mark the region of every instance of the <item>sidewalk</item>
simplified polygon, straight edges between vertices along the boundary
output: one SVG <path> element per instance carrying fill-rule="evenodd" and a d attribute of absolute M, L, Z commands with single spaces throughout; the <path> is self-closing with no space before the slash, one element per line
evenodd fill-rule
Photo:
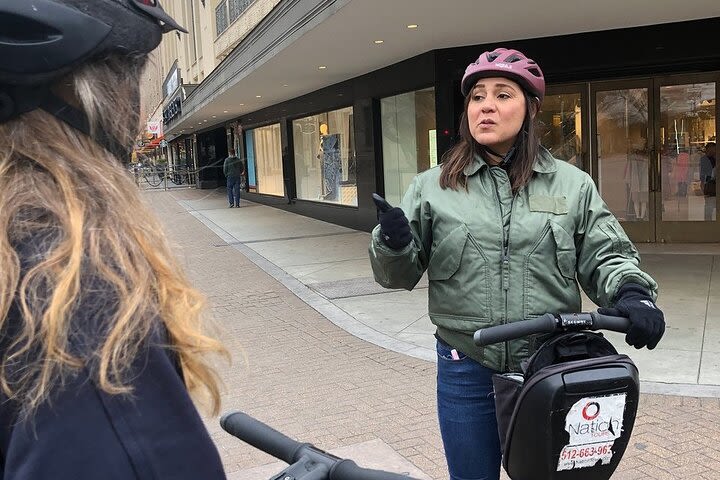
<path fill-rule="evenodd" d="M 369 234 L 245 201 L 241 209 L 227 209 L 223 192 L 196 191 L 180 201 L 181 205 L 225 241 L 242 251 L 246 256 L 338 326 L 358 337 L 388 349 L 426 360 L 435 361 L 433 327 L 427 314 L 427 281 L 426 276 L 412 292 L 385 289 L 374 283 L 367 253 Z M 624 344 L 622 334 L 607 334 L 619 350 L 630 355 L 639 366 L 644 392 L 720 397 L 720 245 L 638 245 L 644 267 L 658 282 L 662 289 L 658 301 L 667 315 L 667 332 L 659 347 L 652 351 L 635 349 Z M 585 311 L 598 308 L 585 296 L 582 304 Z"/>
<path fill-rule="evenodd" d="M 387 291 L 373 284 L 366 251 L 370 235 L 268 207 L 244 202 L 241 209 L 228 209 L 221 191 L 176 190 L 168 192 L 150 192 L 145 195 L 164 221 L 194 282 L 208 295 L 214 316 L 224 330 L 223 339 L 234 356 L 234 368 L 222 371 L 227 391 L 222 409 L 242 409 L 290 435 L 329 450 L 345 448 L 344 452 L 359 452 L 369 445 L 384 467 L 396 461 L 396 468 L 419 469 L 432 479 L 447 479 L 435 414 L 432 326 L 426 317 L 426 286 L 413 292 Z M 717 366 L 720 349 L 718 267 L 720 248 L 695 247 L 692 255 L 651 252 L 643 254 L 644 265 L 664 287 L 660 302 L 668 315 L 668 334 L 661 347 L 647 354 L 629 351 L 640 367 L 644 391 L 676 392 L 687 397 L 643 395 L 633 438 L 615 478 L 720 478 L 720 403 L 717 398 L 688 398 L 692 396 L 718 396 Z M 219 446 L 231 480 L 269 478 L 257 472 L 273 460 L 221 432 L 214 419 L 207 424 Z M 620 338 L 615 346 L 625 346 Z"/>

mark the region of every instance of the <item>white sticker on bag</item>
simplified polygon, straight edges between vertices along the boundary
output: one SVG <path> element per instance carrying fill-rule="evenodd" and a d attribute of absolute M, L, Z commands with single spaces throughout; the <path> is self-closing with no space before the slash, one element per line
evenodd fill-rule
<path fill-rule="evenodd" d="M 575 403 L 570 409 L 566 417 L 565 428 L 570 437 L 569 443 L 561 451 L 558 463 L 557 471 L 568 470 L 595 466 L 599 461 L 604 465 L 609 463 L 612 457 L 612 447 L 615 440 L 621 436 L 623 428 L 623 421 L 626 402 L 626 394 L 618 394 L 609 396 L 584 398 Z"/>

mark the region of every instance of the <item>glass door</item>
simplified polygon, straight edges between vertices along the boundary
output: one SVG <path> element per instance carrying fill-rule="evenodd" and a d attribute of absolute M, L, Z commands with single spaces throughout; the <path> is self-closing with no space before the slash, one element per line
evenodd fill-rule
<path fill-rule="evenodd" d="M 590 172 L 589 168 L 590 162 L 587 161 L 588 130 L 587 125 L 588 120 L 587 107 L 587 84 L 573 84 L 548 87 L 541 111 L 538 115 L 542 145 L 546 147 L 554 157 L 574 165 L 583 170 Z"/>
<path fill-rule="evenodd" d="M 657 191 L 652 160 L 654 140 L 652 98 L 652 80 L 648 80 L 601 82 L 591 84 L 591 105 L 595 121 L 592 129 L 594 169 L 593 174 L 603 198 L 612 212 L 616 216 L 631 239 L 637 242 L 655 242 L 655 199 Z"/>
<path fill-rule="evenodd" d="M 720 242 L 720 224 L 717 193 L 708 187 L 717 176 L 716 149 L 718 114 L 717 97 L 720 74 L 692 74 L 642 79 L 592 83 L 590 90 L 592 117 L 592 174 L 606 203 L 634 242 Z"/>
<path fill-rule="evenodd" d="M 658 120 L 655 126 L 655 133 L 657 140 L 655 165 L 660 187 L 657 205 L 657 240 L 661 242 L 715 242 L 720 240 L 720 229 L 717 212 L 717 196 L 704 187 L 709 180 L 716 178 L 715 155 L 715 143 L 717 136 L 717 75 L 683 75 L 656 79 L 655 89 L 658 100 L 655 106 Z"/>

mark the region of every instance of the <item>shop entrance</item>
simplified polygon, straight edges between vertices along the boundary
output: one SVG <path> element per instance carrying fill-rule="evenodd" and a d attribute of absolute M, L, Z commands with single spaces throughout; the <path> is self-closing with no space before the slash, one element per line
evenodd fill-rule
<path fill-rule="evenodd" d="M 574 164 L 591 174 L 598 185 L 603 198 L 634 242 L 720 242 L 720 224 L 717 195 L 708 186 L 708 180 L 716 177 L 714 153 L 717 136 L 717 92 L 720 74 L 694 74 L 549 87 L 541 116 L 543 143 L 556 157 Z"/>

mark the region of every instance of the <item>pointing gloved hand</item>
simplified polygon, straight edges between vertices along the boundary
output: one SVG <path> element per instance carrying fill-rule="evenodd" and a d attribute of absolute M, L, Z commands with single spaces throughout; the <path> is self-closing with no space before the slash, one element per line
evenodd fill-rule
<path fill-rule="evenodd" d="M 402 209 L 398 207 L 393 207 L 383 198 L 377 194 L 373 194 L 373 199 L 379 211 L 378 217 L 380 225 L 380 231 L 382 239 L 387 246 L 395 250 L 401 250 L 411 242 L 413 238 L 409 222 Z"/>
<path fill-rule="evenodd" d="M 647 289 L 637 284 L 628 283 L 621 286 L 616 295 L 616 301 L 613 308 L 599 308 L 598 312 L 606 315 L 627 317 L 631 321 L 631 326 L 626 335 L 626 342 L 638 349 L 645 347 L 651 350 L 655 348 L 665 332 L 665 322 L 663 313 L 655 304 Z"/>

